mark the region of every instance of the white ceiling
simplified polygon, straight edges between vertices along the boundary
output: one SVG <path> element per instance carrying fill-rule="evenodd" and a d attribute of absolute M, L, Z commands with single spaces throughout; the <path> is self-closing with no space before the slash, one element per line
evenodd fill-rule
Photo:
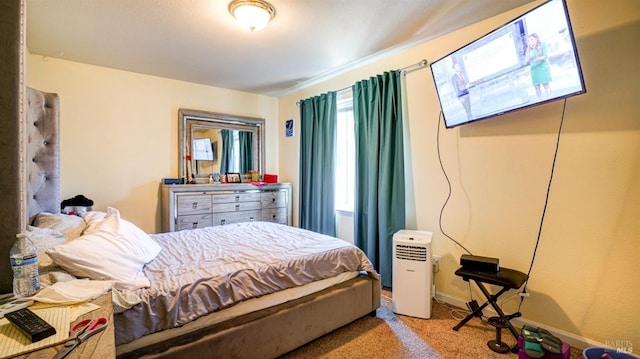
<path fill-rule="evenodd" d="M 262 31 L 253 33 L 240 27 L 227 11 L 229 0 L 27 0 L 27 46 L 30 53 L 50 57 L 225 88 L 274 96 L 287 94 L 352 67 L 366 59 L 420 43 L 525 4 L 533 0 L 269 0 L 276 9 L 276 16 Z"/>

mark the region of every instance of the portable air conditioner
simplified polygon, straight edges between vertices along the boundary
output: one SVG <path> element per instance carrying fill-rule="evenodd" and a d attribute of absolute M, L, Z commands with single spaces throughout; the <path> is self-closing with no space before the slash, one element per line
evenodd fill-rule
<path fill-rule="evenodd" d="M 393 235 L 392 294 L 392 309 L 394 313 L 426 319 L 431 317 L 431 304 L 432 262 L 430 245 L 433 233 L 425 231 L 400 230 Z"/>

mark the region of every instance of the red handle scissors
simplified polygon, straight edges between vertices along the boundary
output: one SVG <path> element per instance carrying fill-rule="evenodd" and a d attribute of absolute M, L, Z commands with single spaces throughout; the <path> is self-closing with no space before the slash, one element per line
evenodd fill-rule
<path fill-rule="evenodd" d="M 62 359 L 72 351 L 76 347 L 90 337 L 106 329 L 108 325 L 108 321 L 105 317 L 101 317 L 94 320 L 90 319 L 85 319 L 73 324 L 70 330 L 70 336 L 69 341 L 65 342 L 64 346 L 53 359 Z"/>

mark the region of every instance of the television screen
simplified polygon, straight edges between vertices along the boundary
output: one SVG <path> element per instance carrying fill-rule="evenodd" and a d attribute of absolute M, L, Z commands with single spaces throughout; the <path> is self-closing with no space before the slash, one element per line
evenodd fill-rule
<path fill-rule="evenodd" d="M 449 128 L 513 111 L 583 93 L 586 91 L 565 0 L 552 0 L 542 4 L 510 22 L 473 42 L 434 62 L 430 65 L 446 127 Z"/>

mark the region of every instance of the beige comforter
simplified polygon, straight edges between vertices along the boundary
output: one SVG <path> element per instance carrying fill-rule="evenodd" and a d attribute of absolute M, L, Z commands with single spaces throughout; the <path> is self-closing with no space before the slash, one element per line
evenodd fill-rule
<path fill-rule="evenodd" d="M 159 256 L 145 266 L 144 271 L 152 286 L 130 293 L 140 298 L 142 302 L 129 309 L 114 316 L 116 331 L 116 344 L 122 344 L 148 334 L 182 325 L 206 314 L 226 308 L 242 301 L 351 271 L 365 271 L 377 278 L 377 274 L 363 252 L 355 246 L 336 238 L 292 227 L 265 222 L 250 222 L 185 231 L 151 235 L 163 248 Z"/>

